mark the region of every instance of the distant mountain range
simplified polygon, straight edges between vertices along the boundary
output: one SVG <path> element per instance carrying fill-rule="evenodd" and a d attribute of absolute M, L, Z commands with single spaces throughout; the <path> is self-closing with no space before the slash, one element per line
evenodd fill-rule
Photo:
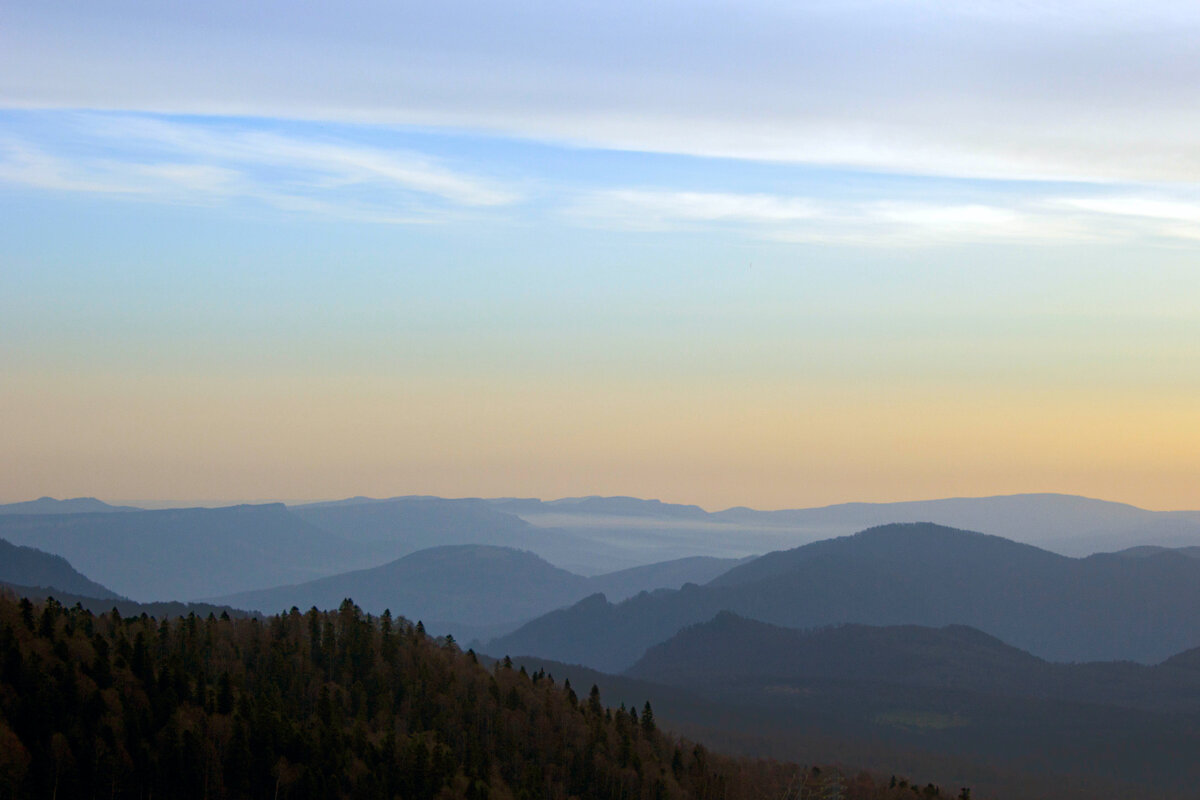
<path fill-rule="evenodd" d="M 109 513 L 135 511 L 141 510 L 130 506 L 113 506 L 92 497 L 71 498 L 61 500 L 45 496 L 34 500 L 0 505 L 0 514 L 63 514 L 86 513 Z"/>
<path fill-rule="evenodd" d="M 377 500 L 362 497 L 333 502 L 289 506 L 290 512 L 315 526 L 353 542 L 390 542 L 402 538 L 412 551 L 453 544 L 500 544 L 505 546 L 534 545 L 542 543 L 546 535 L 514 515 L 502 512 L 485 501 L 473 499 L 446 499 L 434 497 L 406 497 Z"/>
<path fill-rule="evenodd" d="M 711 513 L 698 507 L 625 497 L 587 497 L 545 501 L 533 499 L 446 499 L 433 497 L 359 498 L 287 507 L 277 504 L 209 509 L 142 510 L 108 505 L 94 498 L 50 499 L 0 506 L 0 537 L 67 557 L 83 573 L 123 595 L 140 600 L 192 600 L 298 584 L 344 572 L 374 568 L 432 546 L 480 544 L 529 551 L 557 567 L 582 576 L 595 576 L 639 566 L 698 557 L 738 559 L 851 533 L 881 522 L 927 521 L 999 535 L 1062 553 L 1084 554 L 1103 545 L 1106 549 L 1200 547 L 1200 514 L 1193 512 L 1152 512 L 1126 505 L 1071 496 L 1043 494 L 885 504 L 848 504 L 811 509 L 763 512 L 739 507 Z M 626 590 L 605 586 L 610 601 Z M 628 591 L 647 585 L 639 579 L 631 578 Z"/>
<path fill-rule="evenodd" d="M 106 587 L 89 579 L 74 569 L 66 559 L 30 547 L 18 546 L 0 538 L 0 583 L 10 584 L 26 587 L 46 587 L 78 595 L 108 599 L 124 599 Z"/>
<path fill-rule="evenodd" d="M 1200 559 L 1200 546 L 1171 548 L 1158 546 L 1145 545 L 1125 549 L 1117 552 L 1116 555 L 1131 557 L 1144 557 L 1155 556 L 1170 552 L 1194 558 Z"/>
<path fill-rule="evenodd" d="M 289 508 L 279 504 L 206 509 L 131 510 L 125 513 L 96 512 L 91 501 L 55 501 L 75 511 L 55 514 L 44 503 L 40 514 L 0 514 L 0 537 L 66 557 L 81 570 L 126 596 L 141 600 L 195 600 L 302 583 L 325 576 L 387 564 L 407 554 L 449 544 L 482 544 L 528 550 L 561 564 L 581 564 L 584 575 L 612 571 L 596 568 L 608 564 L 626 564 L 630 559 L 605 553 L 615 548 L 555 529 L 539 528 L 484 501 L 413 497 L 381 500 L 359 499 Z M 602 585 L 619 598 L 646 588 L 672 585 L 674 578 L 629 572 Z M 670 568 L 679 572 L 678 582 L 709 579 L 729 565 L 710 556 L 690 556 Z M 668 569 L 641 564 L 652 571 Z"/>
<path fill-rule="evenodd" d="M 879 763 L 931 766 L 952 759 L 977 776 L 1009 771 L 1059 777 L 1042 788 L 1008 786 L 994 796 L 1059 797 L 1065 788 L 1082 789 L 1082 776 L 1127 784 L 1097 785 L 1080 793 L 1082 797 L 1193 796 L 1200 777 L 1200 763 L 1191 754 L 1200 735 L 1200 648 L 1191 649 L 1151 667 L 1126 662 L 1051 664 L 969 627 L 876 626 L 846 625 L 800 631 L 771 625 L 724 612 L 651 648 L 621 679 L 635 679 L 648 698 L 668 700 L 662 713 L 676 711 L 672 699 L 681 691 L 703 699 L 702 717 L 684 710 L 687 719 L 745 736 L 759 754 L 783 755 L 816 732 L 839 744 L 815 744 Z M 981 795 L 987 790 L 986 779 L 975 783 Z"/>
<path fill-rule="evenodd" d="M 1142 545 L 1174 547 L 1200 545 L 1200 511 L 1150 511 L 1126 504 L 1062 494 L 1024 494 L 1003 496 L 886 503 L 848 503 L 814 508 L 767 511 L 738 507 L 709 513 L 693 505 L 680 505 L 622 497 L 590 497 L 545 501 L 526 499 L 498 499 L 490 502 L 535 524 L 569 530 L 580 536 L 599 529 L 610 535 L 616 530 L 635 528 L 643 532 L 643 546 L 658 546 L 669 552 L 683 531 L 706 554 L 737 555 L 729 549 L 732 541 L 750 552 L 764 552 L 842 535 L 893 522 L 929 522 L 996 535 L 1068 555 L 1084 555 Z"/>
<path fill-rule="evenodd" d="M 0 540 L 0 580 L 24 595 L 81 601 L 85 607 L 108 611 L 116 600 L 133 609 L 155 608 L 159 613 L 183 613 L 201 607 L 204 611 L 238 609 L 273 612 L 298 607 L 336 608 L 349 596 L 362 607 L 377 614 L 388 608 L 398 615 L 425 620 L 431 632 L 450 632 L 467 641 L 481 635 L 493 636 L 552 609 L 568 605 L 593 592 L 603 590 L 619 600 L 646 590 L 677 588 L 687 582 L 708 581 L 737 564 L 736 560 L 697 557 L 627 569 L 601 576 L 587 577 L 565 571 L 526 551 L 487 545 L 452 545 L 425 549 L 378 567 L 341 573 L 312 581 L 217 597 L 208 605 L 170 603 L 137 604 L 80 574 L 63 557 Z M 225 525 L 244 519 L 233 509 L 219 509 L 206 514 L 168 515 L 166 526 L 199 521 L 212 525 L 212 516 Z M 250 521 L 279 523 L 273 508 L 241 507 Z M 129 546 L 138 530 L 120 529 L 108 543 Z M 74 544 L 79 530 L 64 522 L 66 533 L 58 541 Z M 11 528 L 18 532 L 28 529 L 13 515 Z M 48 526 L 39 523 L 32 528 L 44 534 Z"/>
<path fill-rule="evenodd" d="M 907 625 L 881 627 L 849 624 L 804 630 L 779 627 L 722 612 L 708 622 L 685 628 L 667 641 L 650 648 L 625 674 L 634 678 L 695 690 L 723 686 L 758 686 L 766 695 L 817 680 L 931 688 L 1185 714 L 1200 713 L 1200 647 L 1185 651 L 1152 666 L 1126 662 L 1050 663 L 971 627 L 956 625 L 935 628 Z"/>
<path fill-rule="evenodd" d="M 516 515 L 554 513 L 624 517 L 655 517 L 667 519 L 706 520 L 714 515 L 698 506 L 666 503 L 658 500 L 619 496 L 615 497 L 587 496 L 545 501 L 534 499 L 500 498 L 487 501 L 497 507 Z"/>
<path fill-rule="evenodd" d="M 753 560 L 753 556 L 741 559 L 724 559 L 712 557 L 698 556 L 665 561 L 594 576 L 588 579 L 587 592 L 578 599 L 597 592 L 603 594 L 615 603 L 646 591 L 654 591 L 662 589 L 678 589 L 688 583 L 705 584 L 737 566 Z"/>
<path fill-rule="evenodd" d="M 275 613 L 296 606 L 304 610 L 314 606 L 323 609 L 336 608 L 348 596 L 365 610 L 378 614 L 385 609 L 414 620 L 468 621 L 485 626 L 524 620 L 577 599 L 588 579 L 557 568 L 527 551 L 480 545 L 457 545 L 426 549 L 381 566 L 322 578 L 306 583 L 220 597 L 218 602 Z"/>
<path fill-rule="evenodd" d="M 144 613 L 159 618 L 186 615 L 191 612 L 201 616 L 226 613 L 232 616 L 247 616 L 246 612 L 226 606 L 173 602 L 141 604 L 123 597 L 104 586 L 89 579 L 74 569 L 66 559 L 30 547 L 18 546 L 0 539 L 0 591 L 5 589 L 17 596 L 39 601 L 52 597 L 66 607 L 78 605 L 96 614 L 107 612 L 116 607 L 123 616 L 138 616 Z"/>
<path fill-rule="evenodd" d="M 656 562 L 696 556 L 743 557 L 753 552 L 742 545 L 714 547 L 689 531 L 671 531 L 665 538 L 654 533 L 655 518 L 642 518 L 635 523 L 618 518 L 616 530 L 590 525 L 577 526 L 553 524 L 557 518 L 535 515 L 536 525 L 517 514 L 519 509 L 536 507 L 542 501 L 489 501 L 469 498 L 451 499 L 418 496 L 377 499 L 359 497 L 330 503 L 290 506 L 291 511 L 312 524 L 360 544 L 403 543 L 404 547 L 396 556 L 435 546 L 458 544 L 484 544 L 528 550 L 558 566 L 581 575 L 595 575 Z M 649 508 L 658 501 L 635 501 Z M 545 505 L 556 508 L 560 504 L 556 501 Z M 568 516 L 565 521 L 572 524 L 576 518 Z M 606 507 L 607 499 L 597 504 Z"/>
<path fill-rule="evenodd" d="M 213 614 L 337 607 L 348 597 L 367 610 L 421 619 L 432 633 L 447 633 L 488 653 L 549 666 L 583 693 L 593 680 L 634 705 L 653 698 L 656 710 L 691 733 L 754 754 L 794 758 L 798 748 L 818 748 L 861 764 L 900 764 L 905 771 L 963 777 L 964 783 L 985 789 L 990 774 L 1009 797 L 1186 796 L 1200 781 L 1194 746 L 1200 735 L 1200 546 L 1187 543 L 1197 522 L 1192 512 L 1156 512 L 1056 494 L 770 512 L 736 509 L 718 512 L 633 498 L 505 499 L 365 498 L 289 507 L 280 504 L 150 511 L 109 506 L 93 499 L 41 500 L 0 510 L 0 585 L 22 596 L 51 597 L 98 611 L 117 606 L 123 615 Z M 828 539 L 855 520 L 924 515 L 987 523 L 983 533 L 923 521 L 895 522 Z M 1027 540 L 1053 540 L 1060 551 L 1098 540 L 1120 543 L 1119 551 L 1077 558 L 994 534 L 999 530 Z M 132 598 L 211 602 L 137 604 Z M 1075 795 L 1056 795 L 1053 786 L 1070 784 Z"/>
<path fill-rule="evenodd" d="M 694 558 L 640 567 L 601 576 L 585 577 L 563 570 L 526 551 L 486 545 L 451 545 L 422 550 L 379 567 L 339 574 L 301 584 L 217 597 L 214 602 L 272 613 L 292 607 L 334 609 L 348 596 L 368 612 L 381 613 L 385 608 L 410 619 L 423 621 L 432 632 L 450 632 L 464 641 L 498 627 L 506 629 L 577 600 L 595 591 L 606 591 L 621 599 L 642 591 L 677 587 L 689 581 L 707 581 L 740 562 L 708 558 Z"/>
<path fill-rule="evenodd" d="M 800 632 L 725 614 L 683 632 L 654 649 L 631 671 L 615 675 L 543 658 L 513 655 L 513 661 L 531 671 L 544 670 L 580 689 L 599 685 L 606 703 L 620 702 L 636 707 L 649 700 L 663 725 L 731 751 L 782 759 L 828 753 L 886 774 L 936 771 L 955 786 L 972 786 L 972 796 L 1029 800 L 1136 800 L 1191 799 L 1200 780 L 1200 763 L 1193 755 L 1200 727 L 1197 711 L 1198 650 L 1191 650 L 1152 668 L 1128 663 L 1050 664 L 970 628 L 840 626 Z"/>
<path fill-rule="evenodd" d="M 375 559 L 348 546 L 347 542 L 294 516 L 281 504 L 213 509 L 200 508 L 110 513 L 85 513 L 0 516 L 0 538 L 64 556 L 79 570 L 125 596 L 141 601 L 189 600 L 261 586 L 306 580 L 330 572 L 368 565 Z"/>
<path fill-rule="evenodd" d="M 928 524 L 889 525 L 764 556 L 730 570 L 704 586 L 688 585 L 677 591 L 635 597 L 615 605 L 596 594 L 567 609 L 554 611 L 489 644 L 488 651 L 530 654 L 618 673 L 634 664 L 648 648 L 669 638 L 683 628 L 728 611 L 765 622 L 799 628 L 842 623 L 881 625 L 970 625 L 1046 659 L 1066 661 L 1126 659 L 1151 663 L 1200 644 L 1200 560 L 1169 551 L 1140 558 L 1107 554 L 1077 560 L 997 537 Z"/>

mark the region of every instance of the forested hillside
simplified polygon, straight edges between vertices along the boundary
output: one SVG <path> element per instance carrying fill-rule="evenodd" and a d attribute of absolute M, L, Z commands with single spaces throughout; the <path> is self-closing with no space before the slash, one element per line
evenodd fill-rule
<path fill-rule="evenodd" d="M 403 620 L 365 615 L 348 600 L 337 612 L 293 612 L 263 620 L 188 616 L 169 620 L 92 613 L 49 601 L 39 605 L 4 594 L 0 604 L 0 797 L 268 798 L 562 798 L 734 800 L 831 792 L 847 800 L 932 796 L 939 790 L 892 780 L 878 785 L 864 774 L 850 779 L 837 770 L 725 758 L 658 730 L 648 704 L 639 710 L 605 709 L 596 689 L 579 698 L 573 688 L 540 671 L 529 676 L 506 660 L 488 669 L 449 639 L 435 639 Z"/>

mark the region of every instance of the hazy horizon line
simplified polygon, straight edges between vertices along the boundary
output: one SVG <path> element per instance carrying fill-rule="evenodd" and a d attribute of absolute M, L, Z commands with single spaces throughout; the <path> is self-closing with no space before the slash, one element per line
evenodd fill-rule
<path fill-rule="evenodd" d="M 201 498 L 169 499 L 103 498 L 90 495 L 58 496 L 46 494 L 23 500 L 6 500 L 0 506 L 46 499 L 61 501 L 85 499 L 97 500 L 112 506 L 131 506 L 143 510 L 159 510 L 193 508 L 226 508 L 235 506 L 280 504 L 290 506 L 343 502 L 349 500 L 381 501 L 414 498 L 431 498 L 447 500 L 532 500 L 547 504 L 575 500 L 600 499 L 627 499 L 673 506 L 695 507 L 708 514 L 738 509 L 766 512 L 810 510 L 850 505 L 890 505 L 962 500 L 981 500 L 1024 497 L 1064 497 L 1116 504 L 1148 512 L 1183 512 L 1200 510 L 1189 508 L 1154 508 L 1121 500 L 1063 491 L 1029 491 L 990 494 L 930 496 L 906 499 L 868 500 L 843 500 L 817 504 L 800 504 L 768 508 L 742 504 L 709 507 L 699 503 L 623 494 L 587 494 L 546 497 L 527 495 L 444 495 L 416 493 L 375 496 L 359 494 L 336 497 L 304 498 Z"/>

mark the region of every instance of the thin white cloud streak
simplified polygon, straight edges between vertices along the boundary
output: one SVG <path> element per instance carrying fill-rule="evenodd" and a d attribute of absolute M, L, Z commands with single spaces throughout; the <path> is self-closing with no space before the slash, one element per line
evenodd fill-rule
<path fill-rule="evenodd" d="M 1112 236 L 1116 230 L 1130 231 L 1145 237 L 1191 241 L 1200 241 L 1200 202 L 1190 198 L 1176 198 L 1141 195 L 1111 195 L 1113 196 L 1061 198 L 1048 201 L 1048 205 L 1074 210 L 1101 218 Z"/>
<path fill-rule="evenodd" d="M 151 202 L 203 205 L 246 199 L 289 212 L 331 219 L 390 224 L 414 224 L 454 218 L 459 209 L 486 209 L 518 203 L 522 196 L 485 180 L 451 170 L 420 154 L 260 130 L 242 122 L 179 122 L 146 117 L 89 113 L 62 115 L 58 137 L 41 147 L 14 138 L 0 142 L 0 181 L 48 190 L 102 194 Z M 717 231 L 729 236 L 777 241 L 898 246 L 969 242 L 1193 242 L 1200 239 L 1200 205 L 1185 186 L 1138 193 L 1115 188 L 1076 196 L 1030 191 L 1020 194 L 977 186 L 975 200 L 890 198 L 884 181 L 864 200 L 751 192 L 707 191 L 636 187 L 591 190 L 583 186 L 540 182 L 538 200 L 559 212 L 550 215 L 577 225 L 627 231 Z"/>
<path fill-rule="evenodd" d="M 103 157 L 53 151 L 16 138 L 0 141 L 0 181 L 42 189 L 110 195 L 146 201 L 207 205 L 235 199 L 250 199 L 278 209 L 340 219 L 387 223 L 431 222 L 461 208 L 493 207 L 518 202 L 519 195 L 488 182 L 444 167 L 419 154 L 306 139 L 253 130 L 220 130 L 209 126 L 121 116 L 87 114 L 70 117 L 82 140 L 106 152 Z M 375 192 L 368 200 L 355 195 L 357 189 Z"/>
<path fill-rule="evenodd" d="M 207 127 L 143 118 L 106 116 L 88 117 L 91 130 L 110 138 L 127 142 L 136 141 L 147 147 L 165 149 L 177 154 L 216 161 L 243 164 L 255 167 L 278 166 L 315 176 L 328 185 L 379 184 L 435 196 L 464 206 L 489 206 L 509 204 L 519 199 L 516 194 L 496 187 L 487 182 L 439 166 L 420 154 L 367 147 L 307 140 L 261 131 L 222 131 Z"/>
<path fill-rule="evenodd" d="M 0 41 L 0 104 L 15 107 L 126 109 L 449 126 L 602 147 L 852 166 L 905 173 L 982 177 L 1122 181 L 1200 181 L 1200 7 L 1184 2 L 932 2 L 928 0 L 791 3 L 775 2 L 552 3 L 494 4 L 478 0 L 416 5 L 353 0 L 336 5 L 214 0 L 201 4 L 142 0 L 65 6 L 20 0 L 8 7 Z"/>
<path fill-rule="evenodd" d="M 1169 221 L 1187 222 L 1200 225 L 1200 203 L 1141 196 L 1112 196 L 1108 197 L 1074 198 L 1061 198 L 1057 202 L 1066 207 L 1109 215 Z"/>
<path fill-rule="evenodd" d="M 630 230 L 665 230 L 705 223 L 724 223 L 757 225 L 814 219 L 823 215 L 820 205 L 811 199 L 754 194 L 660 190 L 618 189 L 587 193 L 566 208 L 569 217 L 582 221 L 595 221 Z"/>
<path fill-rule="evenodd" d="M 824 198 L 728 193 L 679 192 L 663 189 L 617 189 L 585 193 L 563 210 L 566 218 L 577 224 L 617 230 L 644 231 L 690 231 L 710 229 L 715 225 L 760 240 L 876 246 L 895 246 L 982 242 L 1056 243 L 1189 240 L 1200 238 L 1200 228 L 1179 224 L 1200 222 L 1200 204 L 1166 197 L 1099 196 L 1090 198 L 1040 197 L 1016 199 L 1007 205 L 979 202 L 922 202 L 880 199 L 856 202 Z M 1126 224 L 1114 226 L 1114 217 L 1123 217 Z"/>
<path fill-rule="evenodd" d="M 58 191 L 105 194 L 147 199 L 193 195 L 231 195 L 248 190 L 239 187 L 242 176 L 236 171 L 214 166 L 185 163 L 136 163 L 105 158 L 81 160 L 60 157 L 23 142 L 9 141 L 0 144 L 0 182 Z"/>

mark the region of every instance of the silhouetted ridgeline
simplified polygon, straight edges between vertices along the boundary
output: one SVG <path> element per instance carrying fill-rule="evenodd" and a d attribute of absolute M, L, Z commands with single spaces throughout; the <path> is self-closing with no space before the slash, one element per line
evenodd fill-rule
<path fill-rule="evenodd" d="M 53 602 L 37 605 L 2 592 L 0 608 L 0 796 L 18 798 L 105 796 L 127 798 L 562 798 L 734 800 L 793 796 L 804 786 L 851 800 L 890 800 L 935 792 L 875 783 L 865 775 L 849 778 L 834 770 L 815 771 L 775 762 L 730 759 L 658 731 L 651 712 L 604 709 L 596 691 L 580 700 L 572 689 L 540 671 L 530 676 L 504 662 L 489 671 L 449 640 L 434 639 L 405 621 L 365 616 L 348 600 L 337 612 L 293 612 L 263 620 L 188 616 L 166 620 L 92 613 Z"/>

